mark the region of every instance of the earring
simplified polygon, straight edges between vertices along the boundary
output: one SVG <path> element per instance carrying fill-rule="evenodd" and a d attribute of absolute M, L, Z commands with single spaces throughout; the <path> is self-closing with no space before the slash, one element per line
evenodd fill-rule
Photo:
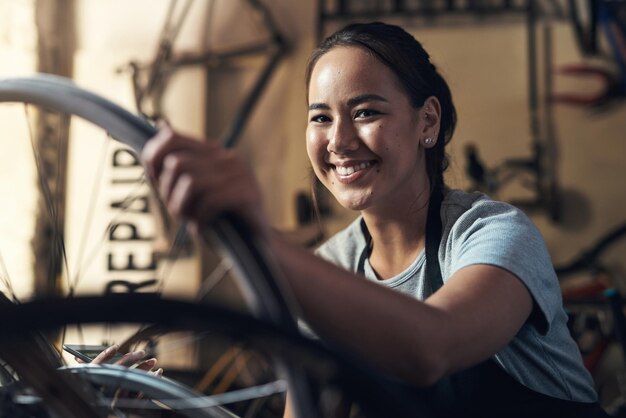
<path fill-rule="evenodd" d="M 424 139 L 425 146 L 426 145 L 431 145 L 433 143 L 433 139 L 430 137 L 428 137 Z"/>

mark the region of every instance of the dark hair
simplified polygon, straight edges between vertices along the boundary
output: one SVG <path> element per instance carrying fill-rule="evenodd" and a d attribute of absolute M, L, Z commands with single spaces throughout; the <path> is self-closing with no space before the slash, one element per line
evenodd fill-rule
<path fill-rule="evenodd" d="M 361 46 L 393 71 L 407 94 L 413 106 L 417 108 L 423 106 L 425 100 L 431 96 L 436 96 L 441 105 L 441 127 L 435 146 L 426 150 L 426 168 L 432 188 L 444 188 L 443 172 L 448 168 L 448 159 L 445 153 L 445 145 L 451 140 L 456 124 L 456 112 L 448 85 L 431 62 L 429 55 L 415 38 L 400 27 L 378 22 L 349 25 L 325 39 L 319 47 L 312 52 L 306 71 L 306 82 L 307 94 L 313 69 L 320 57 L 335 47 L 346 46 Z"/>

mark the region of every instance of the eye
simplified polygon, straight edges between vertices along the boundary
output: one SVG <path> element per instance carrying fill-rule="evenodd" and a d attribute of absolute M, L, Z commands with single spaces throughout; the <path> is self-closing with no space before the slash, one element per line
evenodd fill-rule
<path fill-rule="evenodd" d="M 312 115 L 310 119 L 311 122 L 320 123 L 326 123 L 330 121 L 331 119 L 327 116 L 323 114 L 319 114 L 315 115 Z"/>
<path fill-rule="evenodd" d="M 375 110 L 369 109 L 360 109 L 355 112 L 354 119 L 361 118 L 365 118 L 378 115 L 382 113 Z"/>

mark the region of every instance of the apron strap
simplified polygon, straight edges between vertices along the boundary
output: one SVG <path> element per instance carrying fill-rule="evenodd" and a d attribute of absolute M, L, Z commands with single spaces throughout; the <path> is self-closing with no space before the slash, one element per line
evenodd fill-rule
<path fill-rule="evenodd" d="M 432 193 L 430 198 L 427 217 L 426 228 L 426 273 L 431 289 L 431 293 L 435 292 L 443 285 L 443 281 L 438 256 L 439 248 L 442 237 L 442 225 L 441 216 L 442 192 L 440 188 L 436 187 Z"/>

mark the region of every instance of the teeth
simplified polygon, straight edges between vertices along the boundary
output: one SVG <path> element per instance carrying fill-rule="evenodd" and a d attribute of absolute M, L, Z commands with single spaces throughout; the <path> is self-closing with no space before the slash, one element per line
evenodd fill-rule
<path fill-rule="evenodd" d="M 350 175 L 358 171 L 365 169 L 371 165 L 371 163 L 369 162 L 364 162 L 353 166 L 346 167 L 344 166 L 336 166 L 336 170 L 340 175 L 345 176 Z"/>

